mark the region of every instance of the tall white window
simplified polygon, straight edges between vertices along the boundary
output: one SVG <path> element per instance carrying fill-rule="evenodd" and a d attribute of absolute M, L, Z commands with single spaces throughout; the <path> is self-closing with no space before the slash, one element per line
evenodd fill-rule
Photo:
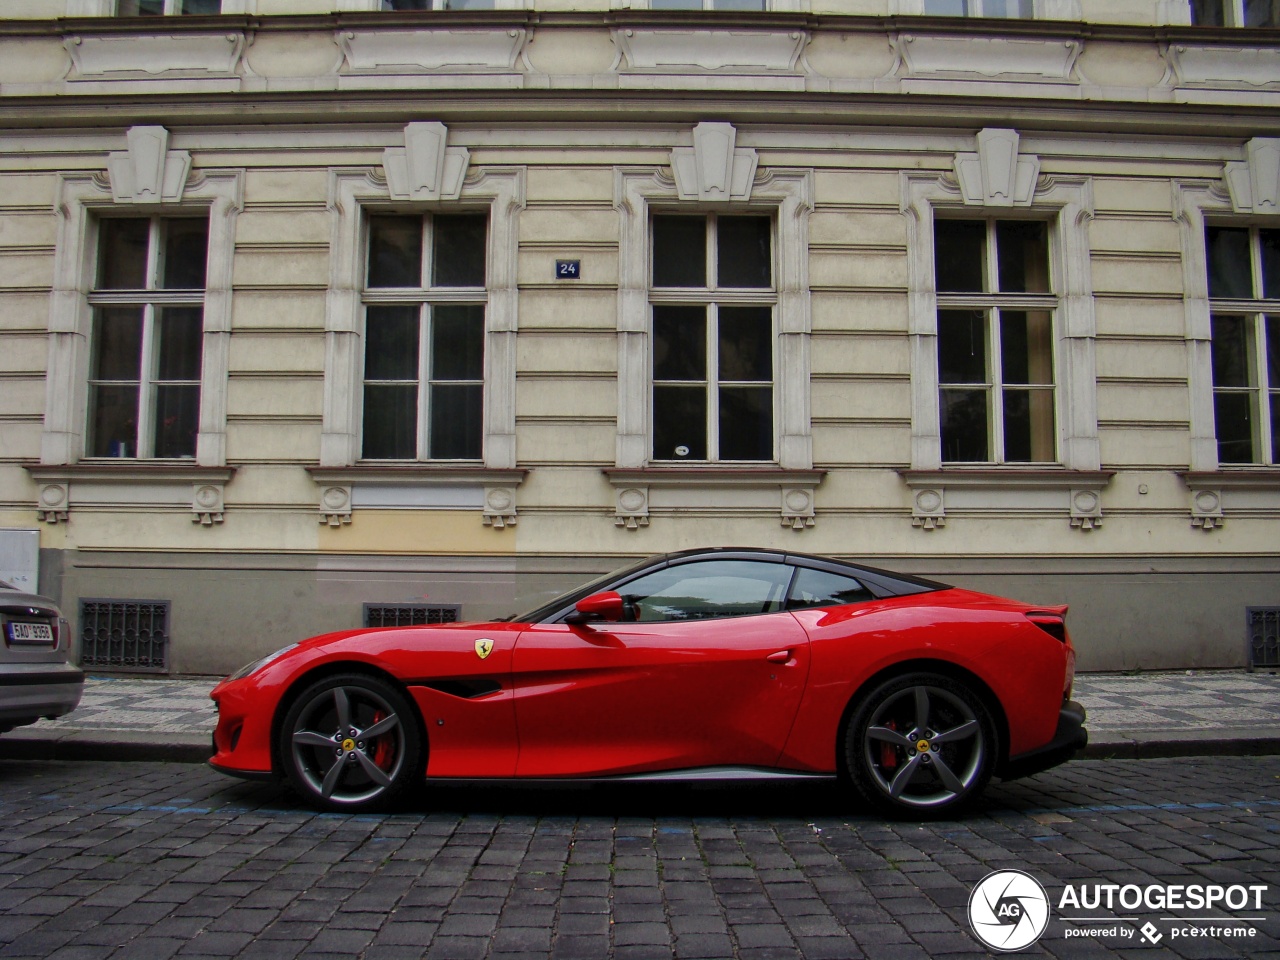
<path fill-rule="evenodd" d="M 775 461 L 774 434 L 774 306 L 778 299 L 773 279 L 772 218 L 758 215 L 655 215 L 652 219 L 652 268 L 650 298 L 652 313 L 652 459 L 656 461 Z"/>
<path fill-rule="evenodd" d="M 1280 229 L 1206 226 L 1206 243 L 1211 320 L 1214 417 L 1219 463 L 1280 464 Z"/>
<path fill-rule="evenodd" d="M 363 296 L 365 311 L 362 458 L 370 460 L 481 460 L 483 453 L 483 403 L 486 287 L 487 214 L 420 215 L 389 214 L 369 216 L 366 287 Z"/>
<path fill-rule="evenodd" d="M 997 18 L 1031 18 L 1035 17 L 1033 0 L 924 0 L 924 11 L 925 15 Z"/>
<path fill-rule="evenodd" d="M 1191 20 L 1194 25 L 1229 27 L 1280 27 L 1280 0 L 1190 0 Z"/>
<path fill-rule="evenodd" d="M 943 462 L 1057 462 L 1053 355 L 1055 298 L 1049 269 L 1048 224 L 1033 220 L 937 220 L 934 224 L 940 428 Z"/>
<path fill-rule="evenodd" d="M 222 0 L 117 0 L 116 15 L 121 17 L 146 16 L 200 15 L 216 15 L 222 12 Z"/>
<path fill-rule="evenodd" d="M 89 298 L 93 311 L 87 450 L 91 457 L 180 458 L 195 457 L 199 418 L 208 231 L 208 218 L 105 218 L 99 222 L 96 282 Z"/>
<path fill-rule="evenodd" d="M 649 0 L 649 8 L 655 10 L 707 10 L 730 11 L 762 11 L 766 9 L 766 0 Z"/>

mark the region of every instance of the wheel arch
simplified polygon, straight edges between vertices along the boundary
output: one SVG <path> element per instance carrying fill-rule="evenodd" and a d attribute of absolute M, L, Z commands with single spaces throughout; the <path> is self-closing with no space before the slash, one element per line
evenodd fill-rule
<path fill-rule="evenodd" d="M 363 674 L 388 683 L 403 695 L 411 709 L 422 747 L 421 765 L 425 771 L 429 745 L 426 725 L 417 702 L 403 682 L 386 670 L 364 661 L 340 660 L 323 663 L 312 668 L 294 678 L 280 698 L 271 721 L 270 741 L 272 774 L 279 777 L 285 775 L 280 752 L 280 734 L 284 717 L 304 689 L 328 677 L 346 674 Z"/>
<path fill-rule="evenodd" d="M 1000 770 L 1008 759 L 1009 739 L 1008 720 L 1000 700 L 988 684 L 976 673 L 950 661 L 927 658 L 920 658 L 895 663 L 885 667 L 865 679 L 850 696 L 841 715 L 835 740 L 836 769 L 840 778 L 847 778 L 849 773 L 845 751 L 845 731 L 852 716 L 865 696 L 880 685 L 897 677 L 919 672 L 933 672 L 970 685 L 986 706 L 996 727 L 998 749 L 994 770 Z"/>

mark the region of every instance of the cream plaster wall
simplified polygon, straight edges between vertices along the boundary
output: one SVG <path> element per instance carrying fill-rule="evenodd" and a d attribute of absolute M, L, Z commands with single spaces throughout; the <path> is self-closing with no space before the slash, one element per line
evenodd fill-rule
<path fill-rule="evenodd" d="M 260 33 L 244 60 L 254 76 L 308 81 L 292 95 L 302 113 L 287 125 L 249 124 L 234 95 L 207 97 L 198 116 L 168 115 L 172 149 L 190 152 L 196 178 L 227 169 L 243 173 L 243 205 L 235 220 L 226 391 L 226 461 L 231 468 L 222 523 L 196 524 L 186 503 L 141 506 L 127 497 L 75 507 L 65 523 L 42 524 L 42 547 L 69 557 L 64 596 L 177 594 L 176 619 L 208 610 L 200 590 L 225 598 L 251 578 L 245 566 L 274 565 L 244 603 L 291 608 L 275 624 L 284 630 L 350 622 L 361 598 L 402 599 L 454 589 L 479 616 L 626 557 L 713 543 L 743 543 L 863 557 L 1051 600 L 1063 595 L 1084 608 L 1079 635 L 1086 667 L 1151 664 L 1150 639 L 1107 651 L 1107 619 L 1134 624 L 1122 584 L 1144 562 L 1159 568 L 1142 590 L 1179 583 L 1178 563 L 1221 577 L 1243 569 L 1248 586 L 1203 599 L 1222 619 L 1238 602 L 1265 602 L 1277 579 L 1266 563 L 1280 534 L 1280 500 L 1275 489 L 1227 496 L 1227 526 L 1207 532 L 1192 528 L 1185 472 L 1191 461 L 1191 396 L 1181 229 L 1172 207 L 1175 178 L 1220 179 L 1224 163 L 1240 161 L 1254 115 L 1238 120 L 1239 136 L 1181 128 L 1110 137 L 1084 97 L 1062 109 L 1042 85 L 1006 79 L 998 92 L 1034 120 L 1023 150 L 1039 157 L 1041 177 L 1087 179 L 1094 214 L 1084 228 L 1096 323 L 1096 404 L 1102 468 L 1117 473 L 1101 490 L 1103 526 L 1088 533 L 1069 525 L 1067 490 L 1041 491 L 1015 506 L 1000 489 L 964 493 L 948 505 L 946 525 L 930 532 L 912 524 L 912 496 L 900 473 L 912 466 L 911 240 L 903 203 L 903 172 L 951 177 L 957 152 L 972 150 L 983 118 L 900 100 L 898 117 L 851 116 L 852 99 L 828 109 L 822 89 L 753 103 L 723 100 L 727 71 L 657 72 L 657 93 L 625 113 L 602 82 L 617 53 L 606 30 L 541 27 L 512 75 L 572 78 L 571 94 L 486 95 L 480 73 L 395 75 L 414 95 L 350 117 L 345 107 L 374 98 L 335 99 L 337 58 L 332 32 Z M 448 144 L 469 150 L 469 174 L 514 167 L 524 174 L 515 239 L 515 418 L 518 524 L 485 527 L 479 510 L 354 508 L 350 523 L 320 523 L 314 468 L 321 457 L 335 225 L 333 170 L 382 170 L 383 149 L 404 146 L 404 123 L 431 119 L 455 85 L 471 99 L 447 107 Z M 671 148 L 689 146 L 694 121 L 733 118 L 740 148 L 757 152 L 759 183 L 781 167 L 812 172 L 807 250 L 793 251 L 807 266 L 810 425 L 814 467 L 827 472 L 816 492 L 816 523 L 800 533 L 780 524 L 776 492 L 719 490 L 692 508 L 668 490 L 652 492 L 650 524 L 633 531 L 615 524 L 616 492 L 604 473 L 617 459 L 622 219 L 616 197 L 618 169 L 670 170 Z M 38 488 L 25 468 L 41 456 L 58 226 L 59 173 L 105 173 L 107 152 L 124 150 L 126 122 L 93 128 L 79 115 L 74 125 L 12 128 L 0 133 L 0 525 L 32 527 Z M 1151 40 L 1088 42 L 1077 66 L 1082 82 L 1130 93 L 1124 117 L 1166 94 L 1166 63 Z M 821 30 L 803 55 L 811 75 L 868 83 L 894 66 L 887 33 Z M 44 40 L 0 38 L 0 111 L 27 109 L 9 83 L 60 81 L 68 68 Z M 1187 635 L 1170 657 L 1196 665 L 1237 663 L 1226 634 L 1209 631 L 1212 642 Z M 223 669 L 261 649 L 238 636 L 215 658 L 183 648 L 175 669 Z M 128 77 L 98 87 L 138 110 L 149 94 Z M 581 281 L 555 281 L 551 265 L 565 257 L 583 261 Z M 343 566 L 327 595 L 314 568 L 321 561 Z M 125 556 L 152 571 L 132 581 L 112 564 Z M 980 84 L 955 97 L 958 112 L 982 103 Z M 520 565 L 559 564 L 564 569 L 539 571 L 519 587 Z M 1087 584 L 1114 574 L 1119 585 L 1091 595 Z M 1153 6 L 1125 5 L 1124 17 L 1154 17 Z M 1025 568 L 1045 576 L 1041 586 L 1019 578 Z M 434 558 L 431 571 L 410 569 L 420 558 Z M 68 92 L 58 107 L 83 111 Z M 1104 16 L 1086 0 L 1086 17 Z"/>

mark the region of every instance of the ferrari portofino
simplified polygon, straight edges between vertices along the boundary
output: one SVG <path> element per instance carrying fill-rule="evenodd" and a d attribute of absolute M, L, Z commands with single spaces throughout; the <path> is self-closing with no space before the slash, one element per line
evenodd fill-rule
<path fill-rule="evenodd" d="M 309 802 L 324 809 L 354 811 L 376 808 L 419 780 L 653 780 L 846 778 L 866 801 L 890 813 L 911 816 L 949 815 L 977 796 L 990 778 L 1024 776 L 1063 762 L 1087 742 L 1084 709 L 1070 699 L 1076 657 L 1065 624 L 1066 607 L 1031 605 L 845 562 L 782 551 L 718 548 L 666 554 L 626 567 L 518 616 L 495 622 L 347 630 L 295 643 L 242 668 L 211 691 L 219 713 L 211 764 L 220 771 L 248 778 L 284 778 Z"/>

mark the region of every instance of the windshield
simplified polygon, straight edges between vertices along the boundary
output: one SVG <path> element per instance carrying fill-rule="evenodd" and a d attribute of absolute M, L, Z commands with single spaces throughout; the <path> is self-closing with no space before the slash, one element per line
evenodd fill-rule
<path fill-rule="evenodd" d="M 510 622 L 529 623 L 538 623 L 550 617 L 567 606 L 571 606 L 579 600 L 596 592 L 612 582 L 652 564 L 654 559 L 650 557 L 626 565 L 594 579 L 585 584 L 575 587 L 544 603 L 534 610 L 507 618 Z"/>

